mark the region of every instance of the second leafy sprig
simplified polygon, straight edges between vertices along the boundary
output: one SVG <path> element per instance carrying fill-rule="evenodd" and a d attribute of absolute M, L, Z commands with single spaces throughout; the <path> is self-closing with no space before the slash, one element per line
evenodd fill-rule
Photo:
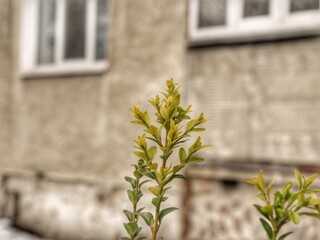
<path fill-rule="evenodd" d="M 301 175 L 301 173 L 295 168 L 295 176 L 298 183 L 297 187 L 294 186 L 292 182 L 288 182 L 283 186 L 282 190 L 274 190 L 273 187 L 275 182 L 274 180 L 267 186 L 266 186 L 263 173 L 261 170 L 257 178 L 254 177 L 247 180 L 247 182 L 253 185 L 258 189 L 259 193 L 257 196 L 263 203 L 263 205 L 253 205 L 263 217 L 260 221 L 266 233 L 267 240 L 283 240 L 293 232 L 286 232 L 280 236 L 280 231 L 284 225 L 292 221 L 295 224 L 299 224 L 301 216 L 308 216 L 320 219 L 320 201 L 317 196 L 316 193 L 320 191 L 319 189 L 311 188 L 311 185 L 320 174 L 315 174 L 307 178 Z"/>
<path fill-rule="evenodd" d="M 205 159 L 195 155 L 200 149 L 210 146 L 202 144 L 200 135 L 188 149 L 186 149 L 180 145 L 189 140 L 191 132 L 201 132 L 206 130 L 199 126 L 207 121 L 202 112 L 196 119 L 191 119 L 189 115 L 191 109 L 191 105 L 185 109 L 180 106 L 180 101 L 181 97 L 177 86 L 172 79 L 166 82 L 167 90 L 162 93 L 163 97 L 157 96 L 148 101 L 155 109 L 155 113 L 156 123 L 152 123 L 148 111 L 142 112 L 137 104 L 131 110 L 135 119 L 130 123 L 141 125 L 144 129 L 144 133 L 135 139 L 136 146 L 134 146 L 137 150 L 133 152 L 138 158 L 137 164 L 134 164 L 134 177 L 125 177 L 126 181 L 131 184 L 132 190 L 128 190 L 128 196 L 132 204 L 132 211 L 124 210 L 129 222 L 124 225 L 130 237 L 123 237 L 124 240 L 139 240 L 148 238 L 138 236 L 141 229 L 138 222 L 140 216 L 150 228 L 151 240 L 155 240 L 164 217 L 171 212 L 178 209 L 174 207 L 162 208 L 162 203 L 169 198 L 165 196 L 170 187 L 167 187 L 172 180 L 179 178 L 186 179 L 181 170 L 188 164 L 194 162 L 201 162 Z M 138 203 L 143 194 L 141 186 L 149 181 L 150 186 L 148 190 L 153 196 L 151 202 L 154 207 L 154 212 L 144 212 L 142 208 L 138 208 Z M 175 152 L 174 150 L 179 148 L 177 151 L 177 156 L 173 157 Z M 148 180 L 141 181 L 144 177 Z M 158 152 L 159 158 L 156 158 Z M 172 158 L 177 161 L 171 161 Z"/>

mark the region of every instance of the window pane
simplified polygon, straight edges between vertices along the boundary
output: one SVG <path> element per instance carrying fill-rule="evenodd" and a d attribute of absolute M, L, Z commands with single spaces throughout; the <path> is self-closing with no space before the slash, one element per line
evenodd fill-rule
<path fill-rule="evenodd" d="M 66 18 L 65 41 L 65 58 L 68 59 L 80 58 L 84 58 L 85 50 L 85 36 L 86 0 L 66 0 Z"/>
<path fill-rule="evenodd" d="M 291 5 L 290 10 L 291 12 L 302 11 L 308 10 L 319 9 L 319 0 L 291 0 Z"/>
<path fill-rule="evenodd" d="M 52 63 L 53 63 L 54 59 L 55 41 L 54 37 L 55 21 L 55 13 L 56 9 L 55 0 L 42 0 L 40 1 L 39 10 L 39 20 L 38 51 L 38 60 L 37 60 L 39 64 Z"/>
<path fill-rule="evenodd" d="M 200 28 L 204 27 L 213 26 L 225 25 L 226 23 L 226 8 L 227 0 L 198 0 L 200 1 L 199 10 L 199 23 L 198 27 Z"/>
<path fill-rule="evenodd" d="M 269 0 L 245 0 L 244 5 L 244 17 L 251 17 L 268 15 L 269 13 Z"/>
<path fill-rule="evenodd" d="M 96 28 L 97 32 L 96 37 L 96 59 L 104 59 L 106 56 L 106 43 L 107 37 L 106 39 L 107 33 L 107 5 L 106 0 L 98 0 L 97 9 L 97 24 Z"/>

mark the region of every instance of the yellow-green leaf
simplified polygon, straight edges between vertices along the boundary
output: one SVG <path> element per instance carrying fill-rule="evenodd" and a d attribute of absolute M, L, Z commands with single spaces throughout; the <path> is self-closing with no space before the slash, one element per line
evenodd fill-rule
<path fill-rule="evenodd" d="M 152 160 L 153 160 L 153 159 L 155 156 L 157 152 L 157 148 L 154 146 L 153 146 L 149 148 L 147 152 L 148 154 L 149 159 Z"/>
<path fill-rule="evenodd" d="M 302 181 L 302 177 L 300 171 L 297 169 L 294 170 L 294 171 L 296 179 L 297 179 L 299 185 L 299 189 L 302 189 L 303 184 Z"/>
<path fill-rule="evenodd" d="M 188 162 L 187 160 L 188 163 L 195 162 L 203 162 L 204 160 L 204 158 L 198 157 L 192 157 L 188 158 Z"/>
<path fill-rule="evenodd" d="M 296 212 L 292 211 L 288 211 L 288 215 L 290 219 L 291 219 L 293 223 L 298 224 L 299 224 L 300 220 L 300 215 Z"/>
<path fill-rule="evenodd" d="M 181 163 L 185 161 L 186 159 L 186 153 L 185 149 L 181 147 L 179 150 L 179 155 L 180 161 Z"/>
<path fill-rule="evenodd" d="M 313 183 L 315 179 L 319 177 L 319 174 L 313 174 L 313 175 L 306 179 L 304 186 L 305 185 L 304 187 L 307 187 Z"/>
<path fill-rule="evenodd" d="M 258 176 L 258 180 L 257 185 L 259 189 L 263 192 L 264 192 L 265 184 L 264 180 L 264 176 L 262 171 L 261 169 Z"/>
<path fill-rule="evenodd" d="M 137 156 L 137 157 L 146 161 L 148 161 L 145 153 L 143 152 L 138 151 L 134 151 L 133 154 Z"/>
<path fill-rule="evenodd" d="M 143 125 L 144 126 L 143 122 L 134 120 L 130 121 L 130 123 L 138 125 Z"/>
<path fill-rule="evenodd" d="M 249 179 L 247 179 L 244 181 L 255 186 L 257 186 L 258 182 L 257 178 L 253 177 Z"/>
<path fill-rule="evenodd" d="M 158 164 L 156 163 L 154 163 L 150 165 L 149 168 L 154 171 L 156 171 L 158 167 Z"/>
<path fill-rule="evenodd" d="M 156 196 L 158 196 L 160 192 L 158 187 L 150 187 L 149 186 L 148 191 Z"/>
<path fill-rule="evenodd" d="M 173 211 L 178 210 L 178 208 L 172 207 L 168 208 L 166 208 L 160 211 L 159 218 L 159 222 L 161 225 L 161 222 L 164 217 L 165 216 Z"/>

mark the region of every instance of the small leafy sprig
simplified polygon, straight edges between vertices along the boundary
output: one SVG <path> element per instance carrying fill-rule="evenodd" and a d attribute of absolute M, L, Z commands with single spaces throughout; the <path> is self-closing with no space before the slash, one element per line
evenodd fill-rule
<path fill-rule="evenodd" d="M 299 224 L 300 220 L 300 217 L 304 215 L 320 219 L 320 201 L 315 193 L 320 191 L 319 189 L 314 189 L 309 187 L 320 174 L 314 174 L 308 178 L 302 176 L 298 169 L 294 170 L 296 180 L 298 183 L 298 187 L 294 187 L 292 181 L 285 184 L 281 191 L 279 190 L 272 190 L 275 182 L 275 178 L 268 186 L 266 186 L 262 169 L 257 178 L 254 177 L 247 180 L 247 182 L 253 185 L 258 189 L 259 193 L 257 196 L 265 205 L 253 205 L 263 217 L 260 221 L 266 233 L 267 240 L 283 240 L 294 232 L 287 232 L 278 237 L 280 231 L 283 226 L 291 221 L 295 224 Z M 272 200 L 270 195 L 272 191 L 275 193 Z"/>
<path fill-rule="evenodd" d="M 133 124 L 141 125 L 144 129 L 144 133 L 134 140 L 136 151 L 133 152 L 138 159 L 137 164 L 134 164 L 134 177 L 125 177 L 125 180 L 130 183 L 132 189 L 127 191 L 129 200 L 132 204 L 132 210 L 123 210 L 129 222 L 123 224 L 130 237 L 122 237 L 122 240 L 140 240 L 148 238 L 138 236 L 142 228 L 139 225 L 138 221 L 140 216 L 150 229 L 152 240 L 156 240 L 158 232 L 164 217 L 177 209 L 176 207 L 162 208 L 161 204 L 169 198 L 164 195 L 171 187 L 167 186 L 175 179 L 186 179 L 184 175 L 179 172 L 188 164 L 194 162 L 201 162 L 205 160 L 195 154 L 200 150 L 211 145 L 203 145 L 199 135 L 195 141 L 187 150 L 180 145 L 190 139 L 190 133 L 206 131 L 204 128 L 198 126 L 207 121 L 202 112 L 196 119 L 191 119 L 188 115 L 191 109 L 191 105 L 185 109 L 180 106 L 180 97 L 179 89 L 172 79 L 166 81 L 167 90 L 162 93 L 162 98 L 158 95 L 154 98 L 150 99 L 149 102 L 155 109 L 156 124 L 153 124 L 147 111 L 142 112 L 137 104 L 130 110 L 134 117 Z M 146 189 L 154 196 L 150 202 L 155 208 L 154 213 L 143 211 L 145 208 L 138 208 L 138 203 L 143 195 L 141 187 L 148 182 L 153 183 Z M 177 148 L 179 148 L 177 158 L 180 160 L 167 162 Z M 155 157 L 159 151 L 159 158 Z M 148 180 L 141 181 L 144 177 Z M 187 121 L 184 126 L 183 121 Z"/>

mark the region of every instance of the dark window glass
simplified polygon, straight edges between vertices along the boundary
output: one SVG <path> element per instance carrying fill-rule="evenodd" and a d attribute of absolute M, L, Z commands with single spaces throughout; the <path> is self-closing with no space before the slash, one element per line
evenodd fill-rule
<path fill-rule="evenodd" d="M 86 11 L 86 0 L 66 0 L 66 17 L 65 40 L 65 58 L 67 59 L 84 58 L 85 54 L 85 33 Z"/>
<path fill-rule="evenodd" d="M 107 33 L 107 5 L 106 0 L 98 0 L 97 8 L 97 12 L 96 39 L 96 59 L 102 59 L 106 58 L 106 45 L 107 37 L 106 39 Z"/>
<path fill-rule="evenodd" d="M 56 9 L 55 0 L 41 0 L 39 7 L 39 29 L 38 34 L 39 32 L 38 39 L 38 63 L 41 64 L 54 63 L 55 40 L 54 35 L 55 37 L 55 24 L 56 14 L 55 16 Z"/>
<path fill-rule="evenodd" d="M 244 17 L 249 17 L 264 16 L 269 14 L 269 0 L 245 0 L 244 3 Z M 279 1 L 281 0 L 276 0 Z"/>
<path fill-rule="evenodd" d="M 301 11 L 310 10 L 319 9 L 319 0 L 291 0 L 291 4 L 290 9 L 291 12 Z"/>
<path fill-rule="evenodd" d="M 227 0 L 199 0 L 199 23 L 198 27 L 200 28 L 205 27 L 216 26 L 225 25 L 226 23 L 226 8 Z"/>

